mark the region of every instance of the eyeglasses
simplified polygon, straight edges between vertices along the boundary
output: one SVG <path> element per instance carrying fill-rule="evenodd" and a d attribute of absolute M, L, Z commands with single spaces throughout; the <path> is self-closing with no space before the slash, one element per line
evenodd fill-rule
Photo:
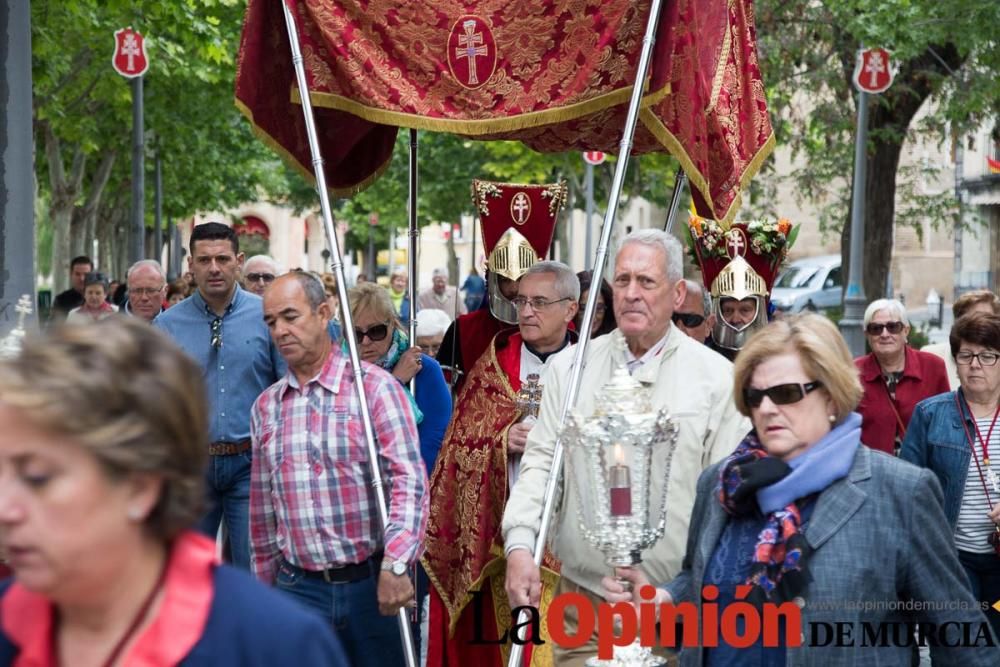
<path fill-rule="evenodd" d="M 700 326 L 706 319 L 704 316 L 692 313 L 684 313 L 674 312 L 671 317 L 672 321 L 676 324 L 680 324 L 687 328 L 694 328 Z"/>
<path fill-rule="evenodd" d="M 900 321 L 892 321 L 894 322 L 880 323 L 869 323 L 865 329 L 868 334 L 874 336 L 880 335 L 884 329 L 893 335 L 901 333 L 903 330 L 905 325 Z"/>
<path fill-rule="evenodd" d="M 807 394 L 822 386 L 822 382 L 814 381 L 805 384 L 789 383 L 777 385 L 764 389 L 745 388 L 743 392 L 744 400 L 750 408 L 758 408 L 766 395 L 775 405 L 786 405 L 795 403 L 802 400 Z"/>
<path fill-rule="evenodd" d="M 514 306 L 518 310 L 522 310 L 525 306 L 530 305 L 533 310 L 537 311 L 541 311 L 555 304 L 565 301 L 572 300 L 568 297 L 555 300 L 547 300 L 542 297 L 536 297 L 530 298 L 519 296 L 511 300 Z"/>
<path fill-rule="evenodd" d="M 362 342 L 366 336 L 373 342 L 378 342 L 384 340 L 388 334 L 389 329 L 387 324 L 376 324 L 364 330 L 358 328 L 354 328 L 355 337 L 358 343 Z"/>
<path fill-rule="evenodd" d="M 152 297 L 162 292 L 163 288 L 162 286 L 158 288 L 143 288 L 139 287 L 128 289 L 128 294 L 138 297 Z"/>
<path fill-rule="evenodd" d="M 964 365 L 970 365 L 974 359 L 978 359 L 979 363 L 983 366 L 995 366 L 1000 358 L 1000 353 L 986 351 L 978 353 L 974 353 L 966 351 L 962 351 L 955 355 L 955 360 L 957 364 Z"/>
<path fill-rule="evenodd" d="M 222 348 L 222 320 L 220 317 L 216 317 L 211 323 L 210 327 L 211 331 L 211 346 L 216 349 Z"/>
<path fill-rule="evenodd" d="M 257 282 L 262 281 L 266 283 L 270 283 L 274 281 L 276 276 L 271 273 L 249 273 L 245 275 L 248 282 Z"/>

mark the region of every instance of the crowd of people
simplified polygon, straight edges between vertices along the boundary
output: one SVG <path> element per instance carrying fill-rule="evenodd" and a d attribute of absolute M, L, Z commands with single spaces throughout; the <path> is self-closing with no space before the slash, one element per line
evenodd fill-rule
<path fill-rule="evenodd" d="M 1000 299 L 986 291 L 965 294 L 954 303 L 955 322 L 946 346 L 918 351 L 906 342 L 911 325 L 901 302 L 879 298 L 866 309 L 863 326 L 871 353 L 853 360 L 836 326 L 818 313 L 769 318 L 761 291 L 729 294 L 683 277 L 683 248 L 673 236 L 652 229 L 628 233 L 616 251 L 609 281 L 546 258 L 563 193 L 559 185 L 475 184 L 488 263 L 458 290 L 442 267 L 410 306 L 405 272 L 394 272 L 387 287 L 360 281 L 340 304 L 334 276 L 281 269 L 269 256 L 244 257 L 233 229 L 218 222 L 197 225 L 190 236 L 189 277 L 170 285 L 159 263 L 146 259 L 130 267 L 119 296 L 86 256 L 72 260 L 72 287 L 53 301 L 55 323 L 0 367 L 0 536 L 14 579 L 0 587 L 0 664 L 404 665 L 399 612 L 407 609 L 423 665 L 505 665 L 515 631 L 512 610 L 533 605 L 545 616 L 556 596 L 572 592 L 596 613 L 603 603 L 639 603 L 639 590 L 658 603 L 729 606 L 793 603 L 803 624 L 874 626 L 912 622 L 940 628 L 929 648 L 934 664 L 1000 665 L 1000 484 L 1000 428 Z M 678 427 L 669 467 L 657 456 L 650 469 L 651 497 L 666 496 L 665 532 L 634 567 L 611 569 L 577 520 L 586 482 L 578 470 L 552 468 L 586 305 L 597 299 L 575 409 L 581 416 L 601 411 L 600 390 L 622 366 Z M 797 643 L 779 631 L 777 644 L 655 647 L 656 654 L 681 665 L 907 665 L 914 659 L 915 644 Z M 597 653 L 597 639 L 560 646 L 545 622 L 533 628 L 524 665 L 581 666 Z M 534 557 L 547 485 L 552 474 L 563 475 L 550 539 L 540 559 Z M 560 637 L 587 631 L 581 606 L 565 606 Z M 530 224 L 511 219 L 509 200 L 522 195 L 533 203 Z M 362 368 L 353 368 L 342 328 L 347 310 Z"/>

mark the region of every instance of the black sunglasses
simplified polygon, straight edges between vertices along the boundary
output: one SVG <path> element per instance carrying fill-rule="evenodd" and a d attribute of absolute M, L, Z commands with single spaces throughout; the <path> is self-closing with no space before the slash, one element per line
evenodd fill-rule
<path fill-rule="evenodd" d="M 356 339 L 359 344 L 363 341 L 366 336 L 373 342 L 378 342 L 384 340 L 388 334 L 389 329 L 387 324 L 378 324 L 372 326 L 365 330 L 354 328 L 354 331 Z"/>
<path fill-rule="evenodd" d="M 671 317 L 672 321 L 676 324 L 681 324 L 685 327 L 692 328 L 700 326 L 706 319 L 704 316 L 692 313 L 684 313 L 674 312 Z"/>
<path fill-rule="evenodd" d="M 266 283 L 270 283 L 274 281 L 276 276 L 271 273 L 248 273 L 246 276 L 248 282 L 254 283 L 259 281 L 263 281 Z"/>
<path fill-rule="evenodd" d="M 869 323 L 866 327 L 866 332 L 870 335 L 876 336 L 881 334 L 883 329 L 887 330 L 891 335 L 899 334 L 903 330 L 905 325 L 900 321 L 892 321 L 894 322 L 882 323 Z"/>
<path fill-rule="evenodd" d="M 795 383 L 780 384 L 764 389 L 745 388 L 743 392 L 744 400 L 750 408 L 758 408 L 766 395 L 775 405 L 786 405 L 795 403 L 802 400 L 807 394 L 822 386 L 822 382 L 815 381 L 803 384 Z"/>
<path fill-rule="evenodd" d="M 211 323 L 210 327 L 211 329 L 211 346 L 216 349 L 222 348 L 222 318 L 216 317 Z"/>

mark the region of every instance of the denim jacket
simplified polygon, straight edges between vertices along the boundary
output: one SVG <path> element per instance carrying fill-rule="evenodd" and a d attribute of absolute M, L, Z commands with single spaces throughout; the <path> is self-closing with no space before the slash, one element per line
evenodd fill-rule
<path fill-rule="evenodd" d="M 910 420 L 900 453 L 900 458 L 914 464 L 932 471 L 938 479 L 944 494 L 944 506 L 945 514 L 953 531 L 957 523 L 971 460 L 970 448 L 961 418 L 965 417 L 970 434 L 974 432 L 973 422 L 963 401 L 962 416 L 956 403 L 956 392 L 950 392 L 926 399 L 917 404 Z"/>

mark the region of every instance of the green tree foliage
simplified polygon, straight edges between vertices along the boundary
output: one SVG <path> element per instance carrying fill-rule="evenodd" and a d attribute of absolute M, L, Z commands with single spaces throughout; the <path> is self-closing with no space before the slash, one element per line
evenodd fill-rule
<path fill-rule="evenodd" d="M 945 145 L 1000 112 L 1000 42 L 996 38 L 1000 15 L 1000 4 L 992 0 L 959 0 L 943 3 L 926 0 L 824 0 L 760 0 L 755 4 L 762 70 L 779 143 L 790 146 L 802 166 L 793 174 L 800 197 L 820 206 L 820 226 L 832 232 L 848 231 L 857 97 L 851 83 L 856 53 L 862 45 L 889 48 L 899 69 L 891 89 L 870 99 L 867 163 L 864 288 L 869 299 L 885 292 L 892 249 L 893 224 L 915 225 L 927 218 L 940 225 L 957 223 L 958 209 L 950 192 L 928 197 L 915 183 L 929 176 L 927 168 L 899 170 L 899 157 L 903 143 L 922 134 Z M 915 119 L 922 106 L 930 111 L 920 123 Z M 902 206 L 895 207 L 898 192 Z M 842 247 L 849 243 L 845 232 Z"/>
<path fill-rule="evenodd" d="M 164 217 L 178 219 L 199 211 L 220 209 L 288 189 L 286 174 L 279 161 L 253 136 L 232 103 L 235 62 L 245 3 L 235 0 L 181 0 L 174 2 L 107 0 L 44 0 L 32 3 L 33 78 L 38 180 L 49 202 L 48 216 L 53 229 L 53 270 L 57 289 L 64 288 L 70 251 L 89 249 L 92 238 L 100 238 L 103 251 L 114 248 L 116 257 L 107 256 L 117 272 L 123 264 L 131 183 L 131 96 L 129 83 L 114 72 L 110 64 L 114 30 L 130 25 L 145 35 L 150 68 L 144 78 L 145 96 L 147 226 L 153 222 L 153 156 L 160 155 L 163 163 Z"/>

